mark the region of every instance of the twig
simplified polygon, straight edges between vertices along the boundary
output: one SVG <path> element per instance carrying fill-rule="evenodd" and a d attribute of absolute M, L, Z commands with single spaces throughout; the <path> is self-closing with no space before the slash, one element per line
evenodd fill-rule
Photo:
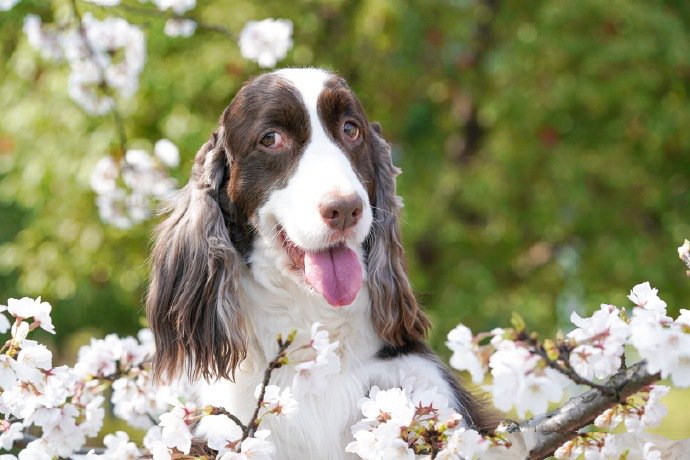
<path fill-rule="evenodd" d="M 241 429 L 244 434 L 247 430 L 247 426 L 244 425 L 239 418 L 225 409 L 220 407 L 216 407 L 214 406 L 211 411 L 211 415 L 225 415 L 238 425 Z"/>
<path fill-rule="evenodd" d="M 83 23 L 82 17 L 79 11 L 76 0 L 70 0 L 73 14 L 75 18 L 80 35 L 85 45 L 87 51 L 98 69 L 100 78 L 102 83 L 101 87 L 110 100 L 110 106 L 119 139 L 120 155 L 123 157 L 127 149 L 127 137 L 123 118 L 116 101 L 115 95 L 105 79 L 106 71 L 102 66 L 97 57 L 97 53 L 93 48 L 89 40 L 85 29 Z"/>
<path fill-rule="evenodd" d="M 271 376 L 274 370 L 282 367 L 285 363 L 285 352 L 294 339 L 295 333 L 293 331 L 284 342 L 280 336 L 278 339 L 279 349 L 276 356 L 268 365 L 264 373 L 261 390 L 253 416 L 243 433 L 242 441 L 252 436 L 256 431 L 260 423 L 259 412 L 263 405 L 266 388 L 270 381 Z"/>
<path fill-rule="evenodd" d="M 640 391 L 646 386 L 651 384 L 660 379 L 660 374 L 648 374 L 645 361 L 641 361 L 619 372 L 607 380 L 604 386 L 610 388 L 616 396 L 612 396 L 601 391 L 599 387 L 590 390 L 578 396 L 572 398 L 561 407 L 551 412 L 524 422 L 519 425 L 519 431 L 527 435 L 533 436 L 534 441 L 528 456 L 528 460 L 541 460 L 551 456 L 558 447 L 577 436 L 579 430 L 591 424 L 597 416 L 626 398 Z"/>
<path fill-rule="evenodd" d="M 531 336 L 525 331 L 522 331 L 516 340 L 525 342 L 529 345 L 533 353 L 541 357 L 549 367 L 561 373 L 577 384 L 585 385 L 598 390 L 610 397 L 619 399 L 619 395 L 615 391 L 607 385 L 599 384 L 583 377 L 578 374 L 570 367 L 568 358 L 570 350 L 566 350 L 561 346 L 558 347 L 558 358 L 555 360 L 549 357 L 548 353 L 542 344 L 535 338 Z"/>

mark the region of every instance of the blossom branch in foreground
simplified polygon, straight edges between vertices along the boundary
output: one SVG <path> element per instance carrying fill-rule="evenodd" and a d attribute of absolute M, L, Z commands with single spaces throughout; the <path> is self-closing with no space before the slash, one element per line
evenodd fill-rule
<path fill-rule="evenodd" d="M 622 400 L 638 392 L 648 385 L 660 379 L 660 375 L 647 373 L 646 362 L 639 362 L 609 378 L 603 385 L 611 391 L 604 394 L 599 388 L 594 388 L 578 396 L 572 398 L 561 407 L 544 415 L 535 417 L 507 431 L 521 431 L 528 440 L 533 440 L 534 444 L 530 446 L 531 442 L 525 442 L 530 448 L 529 455 L 529 460 L 540 460 L 553 455 L 557 448 L 569 440 L 574 438 L 579 434 L 579 430 L 591 424 L 596 417 L 608 409 L 615 406 Z M 612 391 L 616 396 L 610 396 Z"/>

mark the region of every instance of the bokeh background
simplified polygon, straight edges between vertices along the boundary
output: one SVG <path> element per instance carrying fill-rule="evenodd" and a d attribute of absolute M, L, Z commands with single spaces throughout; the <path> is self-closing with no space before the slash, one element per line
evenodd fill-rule
<path fill-rule="evenodd" d="M 674 249 L 690 234 L 690 4 L 686 1 L 432 0 L 415 2 L 398 0 L 256 1 L 201 1 L 191 14 L 204 22 L 220 24 L 238 33 L 248 20 L 278 17 L 294 21 L 294 47 L 280 66 L 322 66 L 342 74 L 356 91 L 372 119 L 380 121 L 404 174 L 397 180 L 406 204 L 403 229 L 413 285 L 435 324 L 430 343 L 446 357 L 445 334 L 460 321 L 477 331 L 508 324 L 511 312 L 518 311 L 531 328 L 547 335 L 567 326 L 570 311 L 591 312 L 604 302 L 630 307 L 625 295 L 634 284 L 649 280 L 675 314 L 690 303 L 690 283 Z M 22 34 L 23 17 L 31 11 L 49 22 L 66 14 L 67 1 L 24 0 L 8 13 L 0 13 L 0 303 L 10 297 L 41 296 L 53 304 L 57 336 L 43 337 L 64 361 L 73 361 L 77 346 L 92 336 L 135 333 L 142 325 L 151 232 L 156 219 L 125 231 L 100 222 L 88 178 L 97 160 L 116 148 L 117 134 L 111 118 L 89 116 L 67 97 L 67 67 L 41 60 Z M 113 10 L 147 31 L 148 60 L 135 98 L 120 101 L 130 145 L 150 149 L 154 141 L 165 136 L 181 147 L 183 163 L 173 172 L 180 185 L 187 181 L 196 149 L 208 138 L 220 114 L 244 80 L 261 72 L 257 65 L 241 58 L 236 42 L 223 35 L 200 31 L 190 38 L 168 38 L 162 33 L 164 20 Z M 666 399 L 672 413 L 659 432 L 673 438 L 690 437 L 690 393 L 675 392 Z M 79 1 L 80 7 L 102 18 L 104 11 Z"/>

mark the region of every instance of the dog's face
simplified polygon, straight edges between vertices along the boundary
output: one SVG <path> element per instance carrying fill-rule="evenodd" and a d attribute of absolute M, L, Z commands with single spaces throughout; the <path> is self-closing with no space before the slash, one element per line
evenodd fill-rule
<path fill-rule="evenodd" d="M 368 122 L 359 102 L 342 78 L 316 69 L 294 69 L 263 75 L 244 86 L 226 110 L 222 122 L 225 128 L 227 149 L 232 155 L 232 171 L 227 186 L 229 201 L 233 203 L 240 221 L 251 227 L 251 231 L 242 233 L 249 236 L 253 243 L 244 249 L 246 258 L 252 262 L 251 247 L 260 244 L 272 247 L 276 251 L 262 251 L 262 255 L 270 255 L 292 281 L 316 291 L 332 306 L 344 306 L 353 303 L 362 285 L 363 269 L 359 254 L 372 225 L 372 205 L 375 199 L 376 180 L 374 166 L 374 150 Z"/>
<path fill-rule="evenodd" d="M 319 69 L 289 69 L 260 76 L 244 85 L 222 115 L 218 128 L 197 153 L 190 180 L 171 209 L 172 213 L 159 227 L 152 259 L 152 275 L 147 301 L 147 313 L 156 342 L 155 370 L 158 376 L 172 376 L 184 368 L 194 377 L 228 377 L 246 355 L 247 337 L 244 311 L 263 299 L 250 299 L 241 304 L 238 296 L 239 280 L 259 258 L 280 270 L 281 276 L 325 299 L 324 308 L 350 306 L 365 286 L 369 292 L 371 320 L 384 345 L 403 346 L 423 338 L 429 323 L 418 307 L 408 282 L 398 222 L 401 203 L 395 192 L 395 178 L 399 171 L 391 163 L 390 148 L 380 135 L 378 124 L 369 124 L 359 102 L 342 78 Z"/>

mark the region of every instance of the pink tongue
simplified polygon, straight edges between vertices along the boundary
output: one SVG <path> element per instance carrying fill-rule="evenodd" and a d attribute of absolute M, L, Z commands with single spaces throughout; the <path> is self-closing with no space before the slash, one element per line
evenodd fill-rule
<path fill-rule="evenodd" d="M 334 306 L 341 306 L 350 305 L 355 299 L 362 285 L 362 269 L 356 253 L 344 245 L 341 245 L 322 252 L 311 252 L 305 251 L 304 260 L 304 266 L 305 278 L 308 284 L 324 296 L 328 303 Z"/>

